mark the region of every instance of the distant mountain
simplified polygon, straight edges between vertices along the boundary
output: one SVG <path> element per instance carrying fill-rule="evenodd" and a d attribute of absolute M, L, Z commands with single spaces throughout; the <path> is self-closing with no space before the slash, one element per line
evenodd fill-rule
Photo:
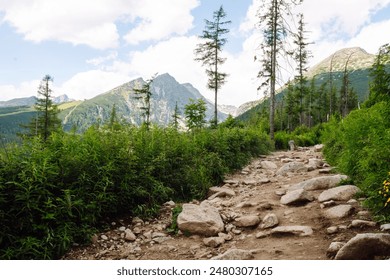
<path fill-rule="evenodd" d="M 357 94 L 359 102 L 362 102 L 367 99 L 369 92 L 369 80 L 370 82 L 369 72 L 374 62 L 376 56 L 368 53 L 361 48 L 356 47 L 354 48 L 349 48 L 341 49 L 319 63 L 309 69 L 306 75 L 309 81 L 313 78 L 317 87 L 329 82 L 331 76 L 332 77 L 334 85 L 338 91 L 341 87 L 346 65 L 349 74 L 350 86 L 354 89 Z M 250 119 L 252 115 L 261 110 L 262 105 L 264 100 L 255 101 L 246 103 L 240 106 L 238 114 L 239 115 L 239 119 L 244 120 Z M 286 94 L 285 86 L 276 93 L 276 99 L 279 100 Z"/>
<path fill-rule="evenodd" d="M 16 98 L 11 100 L 5 101 L 0 101 L 0 107 L 9 107 L 26 106 L 30 106 L 34 105 L 36 101 L 36 97 L 32 96 L 30 97 L 20 98 Z"/>
<path fill-rule="evenodd" d="M 82 102 L 78 102 L 62 111 L 60 115 L 66 131 L 75 126 L 79 131 L 83 131 L 94 124 L 100 123 L 100 124 L 108 122 L 114 105 L 118 119 L 136 125 L 140 125 L 143 121 L 142 111 L 140 108 L 144 106 L 141 100 L 137 100 L 133 89 L 141 87 L 145 82 L 142 78 L 138 78 L 93 98 Z M 165 126 L 172 122 L 172 117 L 177 103 L 181 118 L 181 122 L 184 126 L 184 111 L 185 105 L 189 103 L 190 99 L 198 100 L 196 99 L 204 98 L 197 89 L 190 84 L 179 84 L 173 77 L 168 74 L 163 74 L 156 77 L 151 85 L 151 90 L 152 94 L 151 101 L 151 114 L 150 119 L 152 123 Z M 213 104 L 205 99 L 207 108 L 206 117 L 208 121 L 213 118 Z M 227 115 L 221 112 L 218 115 L 220 121 L 226 120 Z"/>
<path fill-rule="evenodd" d="M 75 100 L 70 98 L 65 94 L 57 97 L 55 97 L 53 98 L 53 102 L 56 104 L 60 104 L 73 101 Z"/>

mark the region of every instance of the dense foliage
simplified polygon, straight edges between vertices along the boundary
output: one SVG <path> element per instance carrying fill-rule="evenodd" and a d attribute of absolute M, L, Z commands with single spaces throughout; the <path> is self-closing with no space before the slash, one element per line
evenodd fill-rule
<path fill-rule="evenodd" d="M 178 201 L 204 197 L 209 187 L 220 183 L 226 173 L 242 167 L 251 157 L 269 152 L 270 144 L 266 135 L 255 130 L 236 128 L 205 129 L 192 133 L 181 133 L 174 129 L 151 128 L 149 129 L 115 125 L 101 129 L 91 127 L 84 135 L 59 133 L 53 133 L 45 143 L 38 137 L 27 141 L 18 147 L 3 149 L 0 155 L 0 217 L 2 224 L 0 231 L 0 259 L 46 259 L 59 258 L 74 242 L 81 243 L 87 242 L 94 231 L 108 218 L 123 215 L 137 215 L 150 216 L 157 213 L 160 204 L 171 199 Z"/>

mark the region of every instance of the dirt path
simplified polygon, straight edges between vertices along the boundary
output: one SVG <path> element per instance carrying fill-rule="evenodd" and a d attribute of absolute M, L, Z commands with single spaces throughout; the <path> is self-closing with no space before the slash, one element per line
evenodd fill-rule
<path fill-rule="evenodd" d="M 162 210 L 160 219 L 145 221 L 138 219 L 119 220 L 112 223 L 112 229 L 93 237 L 93 244 L 87 247 L 75 246 L 63 259 L 157 259 L 161 260 L 174 259 L 209 259 L 220 255 L 233 248 L 242 249 L 248 251 L 254 259 L 310 260 L 329 259 L 326 253 L 331 243 L 337 241 L 346 242 L 358 233 L 367 232 L 378 232 L 380 227 L 363 225 L 351 226 L 353 220 L 370 220 L 369 213 L 360 207 L 360 202 L 355 200 L 335 201 L 320 203 L 317 199 L 324 189 L 307 191 L 311 199 L 287 205 L 281 203 L 281 198 L 285 193 L 294 189 L 297 184 L 312 178 L 323 176 L 331 176 L 335 174 L 328 174 L 330 167 L 322 161 L 322 154 L 313 147 L 292 151 L 279 151 L 255 160 L 240 172 L 233 174 L 226 179 L 224 187 L 235 191 L 233 196 L 218 196 L 207 200 L 213 207 L 217 208 L 223 219 L 225 226 L 225 234 L 222 234 L 224 243 L 215 247 L 205 246 L 203 236 L 168 235 L 166 229 L 171 222 L 171 209 L 175 206 L 168 203 Z M 268 214 L 274 214 L 278 219 L 278 224 L 266 229 L 262 228 L 264 223 L 249 227 L 244 226 L 240 227 L 234 225 L 237 218 L 248 216 L 258 216 L 260 221 Z M 284 226 L 308 226 L 314 231 L 306 237 L 295 233 L 279 234 L 272 232 L 272 228 Z M 352 206 L 345 218 L 330 218 L 325 214 L 330 208 L 341 204 Z M 283 172 L 282 168 L 296 164 L 300 168 Z"/>

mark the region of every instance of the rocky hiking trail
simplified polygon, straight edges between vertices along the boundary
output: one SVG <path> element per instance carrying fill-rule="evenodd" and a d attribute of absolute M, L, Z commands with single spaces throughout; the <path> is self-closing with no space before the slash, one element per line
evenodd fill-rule
<path fill-rule="evenodd" d="M 380 225 L 372 221 L 370 213 L 360 205 L 364 198 L 356 199 L 357 187 L 349 185 L 339 186 L 348 176 L 333 173 L 331 168 L 322 158 L 321 145 L 308 148 L 299 148 L 293 151 L 278 151 L 254 160 L 241 171 L 226 177 L 223 186 L 211 187 L 208 199 L 181 205 L 183 209 L 177 220 L 180 231 L 175 235 L 168 234 L 167 229 L 172 222 L 172 210 L 177 205 L 172 201 L 165 203 L 158 218 L 146 221 L 136 218 L 119 219 L 111 223 L 111 229 L 96 235 L 92 238 L 92 244 L 87 246 L 75 246 L 62 259 L 104 259 L 163 260 L 234 259 L 238 260 L 255 259 L 282 260 L 370 259 L 388 259 L 390 255 L 390 225 Z"/>

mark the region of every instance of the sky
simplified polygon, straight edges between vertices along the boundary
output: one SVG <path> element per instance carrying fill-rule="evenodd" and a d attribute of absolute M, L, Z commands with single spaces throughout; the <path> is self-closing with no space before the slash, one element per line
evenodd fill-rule
<path fill-rule="evenodd" d="M 88 99 L 139 77 L 149 79 L 156 73 L 169 73 L 180 83 L 191 83 L 208 99 L 213 100 L 214 93 L 207 89 L 207 77 L 201 63 L 194 60 L 194 51 L 205 26 L 205 19 L 212 20 L 213 13 L 222 5 L 227 15 L 226 20 L 231 20 L 228 42 L 223 48 L 223 55 L 227 59 L 221 70 L 229 75 L 226 84 L 219 90 L 218 103 L 239 106 L 243 103 L 261 98 L 263 93 L 257 90 L 260 83 L 256 76 L 262 65 L 254 60 L 254 56 L 260 56 L 261 30 L 256 27 L 258 21 L 257 12 L 263 0 L 81 0 L 0 0 L 0 101 L 21 97 L 36 96 L 39 83 L 47 73 L 54 78 L 52 86 L 54 96 L 65 94 L 74 99 L 81 100 Z M 336 51 L 348 47 L 360 47 L 375 55 L 382 44 L 390 43 L 390 0 L 306 0 L 293 12 L 302 12 L 306 23 L 307 39 L 312 56 L 308 65 L 313 66 Z M 292 68 L 285 73 L 286 79 L 294 75 Z"/>

